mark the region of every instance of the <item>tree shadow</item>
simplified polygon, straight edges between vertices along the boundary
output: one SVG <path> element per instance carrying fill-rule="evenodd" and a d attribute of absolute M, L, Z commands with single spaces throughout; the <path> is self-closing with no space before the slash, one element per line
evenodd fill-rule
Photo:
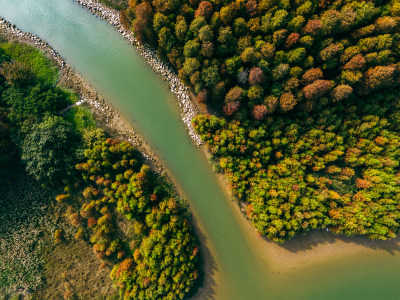
<path fill-rule="evenodd" d="M 201 300 L 206 299 L 212 300 L 216 299 L 216 282 L 212 276 L 218 272 L 214 258 L 210 250 L 207 246 L 207 242 L 208 238 L 204 235 L 199 225 L 198 221 L 196 217 L 192 215 L 192 219 L 191 220 L 197 237 L 200 245 L 200 264 L 200 275 L 196 286 L 187 295 L 184 299 Z"/>
<path fill-rule="evenodd" d="M 371 240 L 364 236 L 352 236 L 352 237 L 340 235 L 335 235 L 330 232 L 323 230 L 315 230 L 299 235 L 284 243 L 279 246 L 292 253 L 296 253 L 308 250 L 311 250 L 319 245 L 326 244 L 333 244 L 339 241 L 350 244 L 355 244 L 363 246 L 370 249 L 377 250 L 383 250 L 393 255 L 397 254 L 400 250 L 400 237 L 395 238 L 391 240 L 382 241 L 380 240 Z M 264 240 L 272 242 L 265 238 L 264 238 Z"/>

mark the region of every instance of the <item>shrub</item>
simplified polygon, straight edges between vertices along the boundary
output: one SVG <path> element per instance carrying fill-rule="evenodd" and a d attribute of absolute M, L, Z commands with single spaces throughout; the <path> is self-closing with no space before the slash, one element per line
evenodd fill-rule
<path fill-rule="evenodd" d="M 79 141 L 79 137 L 70 124 L 59 117 L 46 117 L 43 122 L 32 126 L 31 132 L 24 139 L 22 147 L 22 153 L 21 157 L 26 166 L 26 171 L 39 181 L 54 182 L 61 180 L 72 168 L 77 159 L 76 149 Z"/>
<path fill-rule="evenodd" d="M 12 85 L 16 87 L 24 87 L 31 84 L 35 80 L 35 76 L 30 67 L 24 63 L 17 61 L 13 61 L 9 62 L 4 62 L 1 66 L 0 70 L 0 74 L 5 78 L 8 84 Z"/>
<path fill-rule="evenodd" d="M 199 103 L 206 103 L 208 98 L 208 91 L 205 89 L 202 90 L 198 93 L 197 98 L 196 98 Z"/>

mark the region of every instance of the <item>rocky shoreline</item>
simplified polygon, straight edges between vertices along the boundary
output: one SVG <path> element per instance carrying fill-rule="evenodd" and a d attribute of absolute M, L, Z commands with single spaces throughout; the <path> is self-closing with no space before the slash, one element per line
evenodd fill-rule
<path fill-rule="evenodd" d="M 176 97 L 181 113 L 181 117 L 186 127 L 191 138 L 196 146 L 202 145 L 201 139 L 195 131 L 191 123 L 192 119 L 199 113 L 199 109 L 195 101 L 191 100 L 194 98 L 189 88 L 180 80 L 175 71 L 160 59 L 157 55 L 155 51 L 148 46 L 140 43 L 134 36 L 131 30 L 124 28 L 121 22 L 120 13 L 116 10 L 110 8 L 94 0 L 74 0 L 93 14 L 107 21 L 118 30 L 129 43 L 136 47 L 141 56 L 145 58 L 146 62 L 150 65 L 154 72 L 160 75 L 162 79 L 168 82 L 170 90 Z"/>
<path fill-rule="evenodd" d="M 58 84 L 64 87 L 75 91 L 80 95 L 80 100 L 75 105 L 85 105 L 91 110 L 99 126 L 113 137 L 128 141 L 134 145 L 144 156 L 147 164 L 151 165 L 155 171 L 161 174 L 166 174 L 165 170 L 160 160 L 145 141 L 132 127 L 124 118 L 117 113 L 115 109 L 101 97 L 74 69 L 68 65 L 58 52 L 54 50 L 51 46 L 36 35 L 22 31 L 12 24 L 0 17 L 0 33 L 9 41 L 15 41 L 31 45 L 42 51 L 53 61 L 60 71 L 60 75 Z"/>

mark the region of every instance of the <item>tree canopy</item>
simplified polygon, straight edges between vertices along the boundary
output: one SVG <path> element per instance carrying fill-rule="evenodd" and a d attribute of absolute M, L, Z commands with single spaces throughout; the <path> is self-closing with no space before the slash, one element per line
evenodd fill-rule
<path fill-rule="evenodd" d="M 152 2 L 132 1 L 127 13 L 134 19 L 138 17 L 137 8 L 145 3 L 149 12 L 148 23 L 141 28 L 150 36 L 157 36 L 161 30 L 169 29 L 172 43 L 167 48 L 157 43 L 157 39 L 143 39 L 155 46 L 160 54 L 168 59 L 185 82 L 193 87 L 199 102 L 211 104 L 221 111 L 222 117 L 205 115 L 196 117 L 193 124 L 212 154 L 215 167 L 226 175 L 236 198 L 244 202 L 247 208 L 246 213 L 259 233 L 277 242 L 282 242 L 299 233 L 319 228 L 329 228 L 330 232 L 352 235 L 365 235 L 374 239 L 393 238 L 399 229 L 398 168 L 399 116 L 399 29 L 400 1 L 306 0 L 279 1 L 271 0 L 218 1 L 181 1 L 173 7 L 161 7 Z M 162 26 L 151 27 L 151 14 L 164 15 Z"/>

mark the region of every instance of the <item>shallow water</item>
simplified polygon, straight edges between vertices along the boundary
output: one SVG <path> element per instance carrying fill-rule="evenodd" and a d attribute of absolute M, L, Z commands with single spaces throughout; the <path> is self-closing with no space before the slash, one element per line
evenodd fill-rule
<path fill-rule="evenodd" d="M 209 297 L 217 299 L 400 299 L 400 257 L 397 250 L 395 256 L 384 252 L 371 252 L 330 264 L 326 263 L 315 267 L 298 270 L 289 274 L 272 274 L 263 260 L 257 256 L 244 235 L 245 228 L 241 225 L 218 184 L 209 164 L 200 150 L 193 146 L 181 121 L 176 103 L 164 82 L 149 68 L 135 49 L 122 39 L 119 33 L 104 21 L 91 15 L 71 0 L 0 0 L 0 15 L 21 29 L 36 34 L 46 41 L 55 49 L 106 99 L 115 106 L 118 110 L 148 142 L 164 162 L 182 192 L 189 201 L 211 253 L 211 263 L 217 282 L 213 288 L 216 295 Z"/>

